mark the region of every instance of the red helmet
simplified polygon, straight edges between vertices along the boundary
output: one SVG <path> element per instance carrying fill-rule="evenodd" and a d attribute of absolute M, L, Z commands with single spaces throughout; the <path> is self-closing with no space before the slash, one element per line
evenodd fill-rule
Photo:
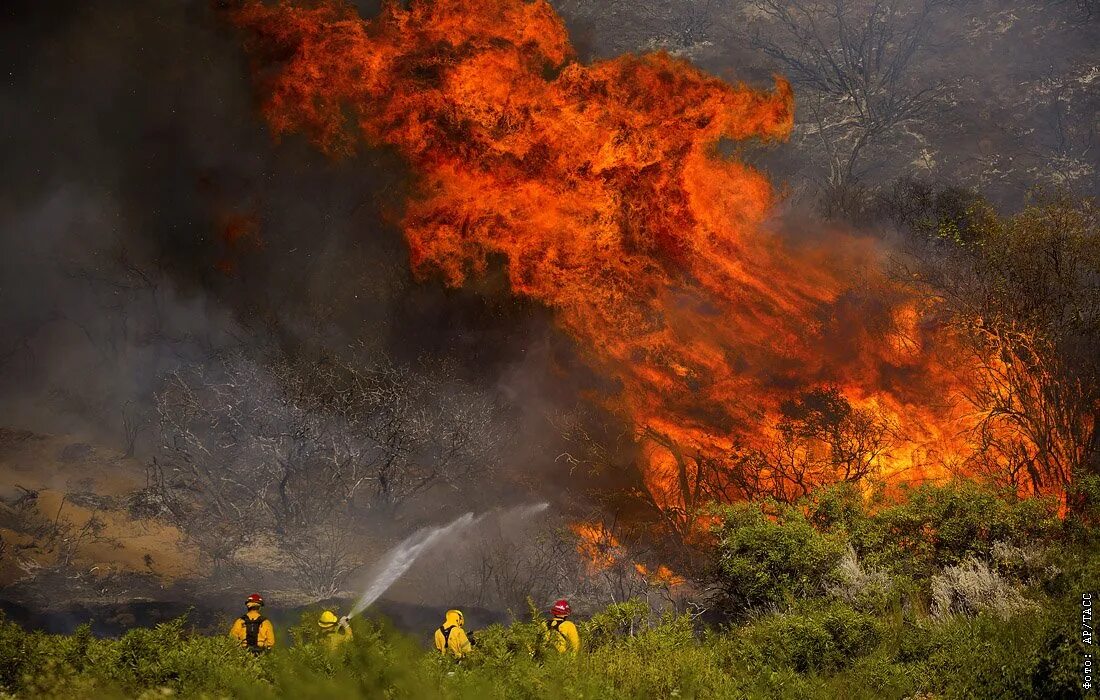
<path fill-rule="evenodd" d="M 264 606 L 264 601 L 262 596 L 257 593 L 253 593 L 246 600 L 246 607 L 259 606 Z"/>
<path fill-rule="evenodd" d="M 563 617 L 567 616 L 571 614 L 571 608 L 569 603 L 566 599 L 561 599 L 554 603 L 551 609 L 551 613 L 556 616 Z"/>

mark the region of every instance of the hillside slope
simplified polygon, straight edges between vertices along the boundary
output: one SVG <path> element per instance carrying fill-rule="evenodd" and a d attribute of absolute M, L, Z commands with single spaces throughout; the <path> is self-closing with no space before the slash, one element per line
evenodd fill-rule
<path fill-rule="evenodd" d="M 197 571 L 197 555 L 177 528 L 156 518 L 156 509 L 144 498 L 145 472 L 140 463 L 110 450 L 63 436 L 53 436 L 0 428 L 0 596 L 18 598 L 58 597 L 75 598 L 147 595 Z"/>

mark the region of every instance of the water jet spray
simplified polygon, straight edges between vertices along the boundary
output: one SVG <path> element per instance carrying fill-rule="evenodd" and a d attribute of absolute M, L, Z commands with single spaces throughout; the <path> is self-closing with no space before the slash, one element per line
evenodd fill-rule
<path fill-rule="evenodd" d="M 436 543 L 448 536 L 464 531 L 478 524 L 493 511 L 476 516 L 470 512 L 465 513 L 446 525 L 421 528 L 385 553 L 372 570 L 372 576 L 369 583 L 344 620 L 355 616 L 371 605 L 403 575 L 423 553 Z M 531 517 L 547 508 L 549 503 L 540 503 L 513 507 L 501 513 L 500 517 L 521 520 Z"/>

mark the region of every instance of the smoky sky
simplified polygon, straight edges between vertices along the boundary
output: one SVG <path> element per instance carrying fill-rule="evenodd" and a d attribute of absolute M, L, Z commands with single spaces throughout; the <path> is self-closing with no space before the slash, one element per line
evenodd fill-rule
<path fill-rule="evenodd" d="M 100 0 L 96 2 L 8 0 L 0 11 L 0 55 L 3 59 L 0 121 L 0 423 L 44 431 L 99 430 L 107 440 L 125 440 L 125 426 L 148 419 L 148 400 L 164 371 L 229 348 L 348 354 L 365 345 L 410 363 L 423 355 L 457 361 L 468 379 L 502 395 L 532 433 L 547 429 L 535 416 L 570 406 L 585 379 L 568 341 L 553 330 L 548 311 L 510 294 L 499 271 L 463 290 L 446 290 L 436 280 L 413 280 L 398 225 L 402 203 L 417 184 L 400 159 L 387 151 L 363 151 L 354 158 L 333 162 L 296 137 L 275 144 L 259 116 L 239 39 L 207 0 Z M 917 81 L 951 80 L 958 88 L 949 107 L 908 135 L 876 177 L 882 179 L 912 170 L 917 155 L 928 150 L 937 177 L 996 190 L 1009 207 L 1061 157 L 1074 187 L 1095 192 L 1096 116 L 1095 18 L 1084 17 L 1075 3 L 959 3 L 939 20 L 914 73 Z M 780 66 L 749 46 L 744 2 L 635 2 L 557 1 L 582 61 L 656 47 L 682 54 L 721 76 L 765 84 Z M 758 159 L 782 185 L 797 188 L 817 177 L 812 141 L 797 134 L 790 144 L 768 148 Z M 377 12 L 378 2 L 359 2 L 365 16 Z"/>
<path fill-rule="evenodd" d="M 509 294 L 501 274 L 490 275 L 470 289 L 448 290 L 435 280 L 412 280 L 398 224 L 403 200 L 415 184 L 399 158 L 382 151 L 365 151 L 352 159 L 334 163 L 297 138 L 275 144 L 256 111 L 253 88 L 237 37 L 210 3 L 168 0 L 7 4 L 3 10 L 2 175 L 0 199 L 0 422 L 45 431 L 93 431 L 107 441 L 125 440 L 124 425 L 148 420 L 150 397 L 164 371 L 230 349 L 262 353 L 275 346 L 288 353 L 355 354 L 363 346 L 407 363 L 440 356 L 458 364 L 466 378 L 514 405 L 520 424 L 545 431 L 531 416 L 569 398 L 549 369 L 572 358 L 568 343 L 550 329 L 549 314 Z"/>

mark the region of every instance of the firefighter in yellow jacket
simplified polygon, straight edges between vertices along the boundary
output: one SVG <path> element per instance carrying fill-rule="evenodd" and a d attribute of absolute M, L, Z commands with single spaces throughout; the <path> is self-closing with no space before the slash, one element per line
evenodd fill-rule
<path fill-rule="evenodd" d="M 352 637 L 352 631 L 347 617 L 339 618 L 331 610 L 324 610 L 317 621 L 321 634 L 321 643 L 330 651 L 340 650 Z"/>
<path fill-rule="evenodd" d="M 230 636 L 236 639 L 251 652 L 257 654 L 266 652 L 275 646 L 275 636 L 272 623 L 260 611 L 264 603 L 263 598 L 258 594 L 253 593 L 246 600 L 246 613 L 235 620 L 230 632 Z"/>
<path fill-rule="evenodd" d="M 546 622 L 546 639 L 558 652 L 563 653 L 577 654 L 581 647 L 580 637 L 576 625 L 567 619 L 571 612 L 571 607 L 566 599 L 556 601 L 550 610 L 551 619 Z"/>
<path fill-rule="evenodd" d="M 472 646 L 463 628 L 464 624 L 464 618 L 462 612 L 458 610 L 450 610 L 446 612 L 444 623 L 435 631 L 434 638 L 436 649 L 444 656 L 450 655 L 455 658 L 460 659 L 471 651 Z"/>

